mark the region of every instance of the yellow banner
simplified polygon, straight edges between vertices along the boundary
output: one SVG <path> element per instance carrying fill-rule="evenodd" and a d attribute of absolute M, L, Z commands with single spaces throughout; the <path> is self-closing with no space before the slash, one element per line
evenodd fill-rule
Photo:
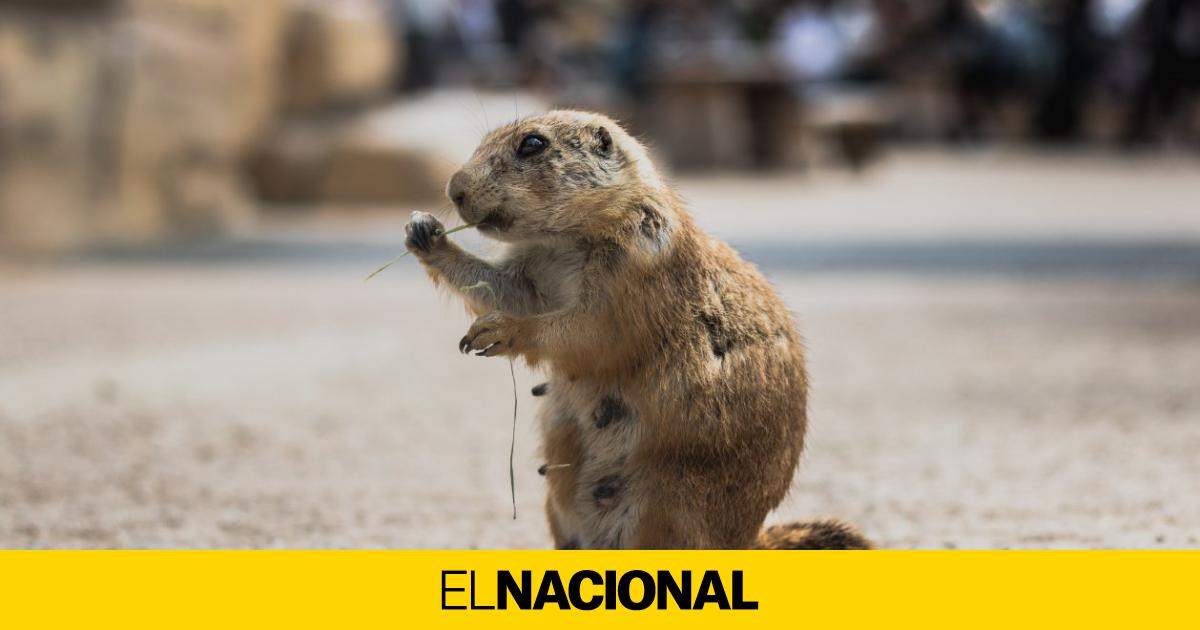
<path fill-rule="evenodd" d="M 685 623 L 690 627 L 875 627 L 1057 627 L 1196 628 L 1200 622 L 1200 552 L 1052 551 L 990 552 L 795 552 L 231 551 L 0 551 L 0 628 L 77 627 L 163 628 L 302 627 L 616 628 Z"/>

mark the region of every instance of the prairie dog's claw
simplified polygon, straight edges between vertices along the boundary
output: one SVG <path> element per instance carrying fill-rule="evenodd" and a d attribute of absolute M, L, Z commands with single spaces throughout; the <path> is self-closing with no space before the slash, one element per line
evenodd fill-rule
<path fill-rule="evenodd" d="M 477 318 L 465 336 L 459 341 L 459 348 L 462 353 L 469 353 L 474 352 L 477 356 L 490 357 L 512 353 L 516 334 L 516 323 L 512 317 L 496 312 L 491 312 Z"/>
<path fill-rule="evenodd" d="M 431 214 L 419 211 L 413 211 L 409 223 L 405 225 L 406 238 L 405 245 L 408 250 L 418 254 L 428 253 L 438 246 L 445 242 L 445 230 L 443 225 Z"/>

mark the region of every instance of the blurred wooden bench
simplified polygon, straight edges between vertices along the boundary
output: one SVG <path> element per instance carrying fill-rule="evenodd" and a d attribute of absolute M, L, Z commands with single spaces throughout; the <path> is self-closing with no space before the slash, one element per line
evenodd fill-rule
<path fill-rule="evenodd" d="M 680 169 L 747 168 L 764 169 L 800 166 L 809 160 L 816 147 L 808 146 L 812 140 L 829 146 L 839 158 L 856 169 L 865 164 L 878 150 L 880 136 L 888 124 L 887 108 L 877 92 L 820 92 L 809 95 L 765 53 L 749 50 L 726 56 L 683 56 L 659 65 L 657 74 L 642 82 L 644 97 L 640 102 L 635 115 L 638 128 L 646 130 L 654 149 Z"/>

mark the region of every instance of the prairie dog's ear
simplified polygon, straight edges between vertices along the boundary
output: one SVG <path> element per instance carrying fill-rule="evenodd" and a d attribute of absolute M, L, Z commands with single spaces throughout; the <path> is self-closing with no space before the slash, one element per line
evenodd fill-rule
<path fill-rule="evenodd" d="M 609 157 L 613 151 L 613 140 L 608 130 L 603 126 L 593 127 L 594 145 L 594 152 L 601 157 Z"/>

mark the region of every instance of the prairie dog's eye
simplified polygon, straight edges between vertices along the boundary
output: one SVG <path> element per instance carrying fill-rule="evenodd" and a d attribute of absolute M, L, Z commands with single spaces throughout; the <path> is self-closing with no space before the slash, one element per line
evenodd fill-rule
<path fill-rule="evenodd" d="M 528 134 L 521 140 L 516 153 L 518 158 L 526 158 L 540 153 L 546 149 L 549 145 L 549 140 L 542 136 L 537 134 Z"/>

